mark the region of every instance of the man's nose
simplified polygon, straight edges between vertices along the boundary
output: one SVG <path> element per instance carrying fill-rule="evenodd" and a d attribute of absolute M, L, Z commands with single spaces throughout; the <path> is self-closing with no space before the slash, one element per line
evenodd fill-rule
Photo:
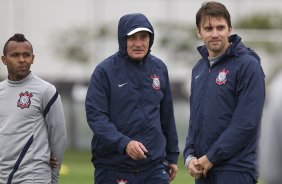
<path fill-rule="evenodd" d="M 137 46 L 141 46 L 142 44 L 142 40 L 138 38 L 137 40 L 136 38 L 135 45 Z"/>
<path fill-rule="evenodd" d="M 213 38 L 214 37 L 218 37 L 218 33 L 216 29 L 214 29 L 211 34 Z"/>
<path fill-rule="evenodd" d="M 18 57 L 18 60 L 21 62 L 25 61 L 25 59 L 24 55 L 20 54 Z"/>

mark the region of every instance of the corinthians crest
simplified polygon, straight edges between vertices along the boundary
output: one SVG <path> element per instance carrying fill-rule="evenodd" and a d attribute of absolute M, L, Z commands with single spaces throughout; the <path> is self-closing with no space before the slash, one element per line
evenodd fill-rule
<path fill-rule="evenodd" d="M 229 72 L 229 70 L 223 69 L 221 70 L 220 70 L 218 75 L 216 79 L 216 84 L 220 85 L 224 85 L 226 83 L 227 79 L 227 75 Z"/>
<path fill-rule="evenodd" d="M 152 84 L 152 88 L 155 90 L 159 90 L 160 88 L 160 83 L 159 76 L 155 74 L 150 77 L 153 79 Z"/>
<path fill-rule="evenodd" d="M 31 103 L 30 97 L 31 98 L 33 96 L 31 92 L 30 94 L 27 90 L 26 92 L 23 93 L 23 92 L 19 94 L 20 97 L 17 103 L 17 106 L 23 109 L 25 108 L 29 108 L 29 107 Z"/>

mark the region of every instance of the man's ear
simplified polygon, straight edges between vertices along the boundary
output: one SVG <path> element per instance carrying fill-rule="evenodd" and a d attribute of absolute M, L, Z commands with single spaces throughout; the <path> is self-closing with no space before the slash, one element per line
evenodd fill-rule
<path fill-rule="evenodd" d="M 4 65 L 7 65 L 6 58 L 5 56 L 2 56 L 1 59 Z"/>
<path fill-rule="evenodd" d="M 196 32 L 197 36 L 200 40 L 202 38 L 200 32 L 200 31 L 197 27 Z"/>
<path fill-rule="evenodd" d="M 34 62 L 35 55 L 32 55 L 32 60 L 31 64 L 35 63 Z"/>
<path fill-rule="evenodd" d="M 232 33 L 232 27 L 230 27 L 229 30 L 229 37 Z"/>

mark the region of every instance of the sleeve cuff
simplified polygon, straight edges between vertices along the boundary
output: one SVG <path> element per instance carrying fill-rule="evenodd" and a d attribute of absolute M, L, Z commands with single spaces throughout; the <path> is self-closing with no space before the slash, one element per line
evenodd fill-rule
<path fill-rule="evenodd" d="M 196 159 L 197 158 L 192 155 L 189 155 L 186 160 L 185 163 L 185 167 L 187 168 L 189 164 L 189 163 L 192 159 Z"/>
<path fill-rule="evenodd" d="M 126 137 L 120 142 L 120 143 L 118 147 L 118 149 L 119 153 L 124 154 L 125 150 L 125 149 L 127 145 L 131 140 L 130 138 Z"/>

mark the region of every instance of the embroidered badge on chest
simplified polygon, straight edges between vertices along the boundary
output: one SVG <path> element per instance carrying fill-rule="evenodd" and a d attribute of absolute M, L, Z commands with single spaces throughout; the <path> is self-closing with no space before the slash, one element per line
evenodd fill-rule
<path fill-rule="evenodd" d="M 221 70 L 220 70 L 218 75 L 216 79 L 216 84 L 220 85 L 224 85 L 226 83 L 227 79 L 227 75 L 229 72 L 229 70 L 223 69 Z"/>
<path fill-rule="evenodd" d="M 19 94 L 20 97 L 17 103 L 17 106 L 23 109 L 25 108 L 29 108 L 29 107 L 31 103 L 31 97 L 33 96 L 31 92 L 30 94 L 27 90 L 26 92 L 23 93 L 23 92 Z"/>
<path fill-rule="evenodd" d="M 159 90 L 160 88 L 160 80 L 158 75 L 155 74 L 151 76 L 152 80 L 153 80 L 152 83 L 152 88 L 155 90 Z"/>
<path fill-rule="evenodd" d="M 117 184 L 127 184 L 128 182 L 128 180 L 126 180 L 120 179 L 122 180 L 117 180 Z"/>

